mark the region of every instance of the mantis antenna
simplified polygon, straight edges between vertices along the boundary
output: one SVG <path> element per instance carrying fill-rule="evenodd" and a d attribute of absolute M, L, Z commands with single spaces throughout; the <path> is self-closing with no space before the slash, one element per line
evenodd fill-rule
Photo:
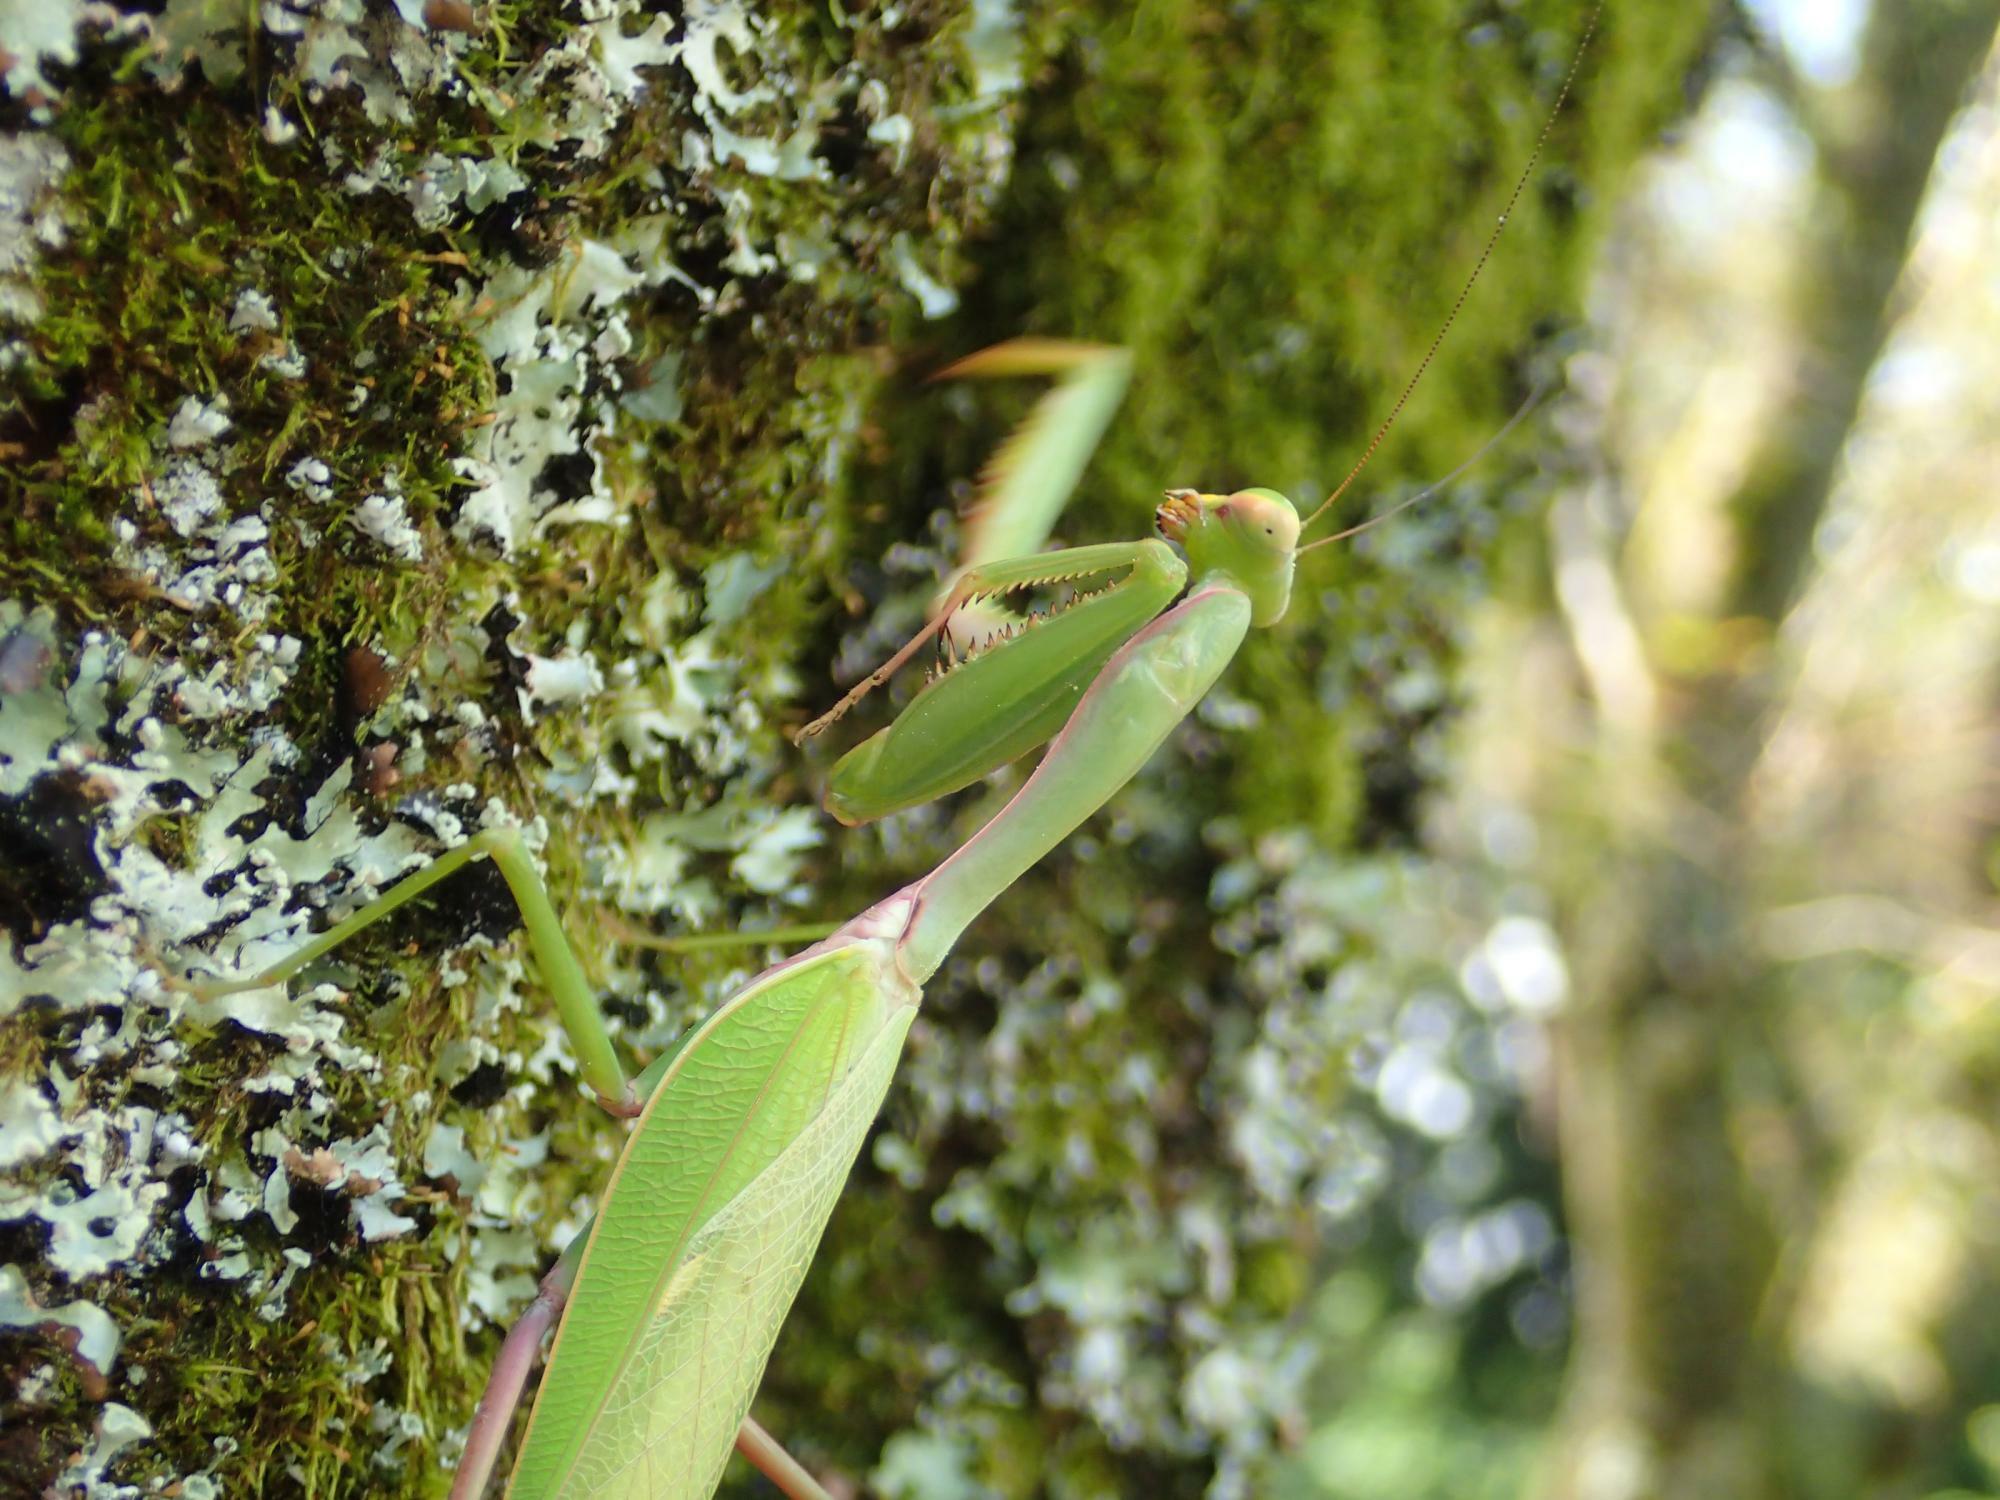
<path fill-rule="evenodd" d="M 1384 523 L 1441 491 L 1483 460 L 1538 405 L 1546 391 L 1546 385 L 1538 384 L 1523 403 L 1502 427 L 1484 442 L 1478 450 L 1449 473 L 1378 515 L 1298 548 L 1300 554 L 1353 537 Z"/>
<path fill-rule="evenodd" d="M 1416 369 L 1403 388 L 1387 418 L 1379 426 L 1360 457 L 1332 492 L 1306 517 L 1301 529 L 1309 529 L 1365 468 L 1396 421 L 1463 308 L 1535 169 L 1548 137 L 1572 87 L 1583 56 L 1598 26 L 1603 0 L 1599 0 L 1592 9 L 1553 106 L 1543 124 L 1527 162 L 1459 295 Z"/>

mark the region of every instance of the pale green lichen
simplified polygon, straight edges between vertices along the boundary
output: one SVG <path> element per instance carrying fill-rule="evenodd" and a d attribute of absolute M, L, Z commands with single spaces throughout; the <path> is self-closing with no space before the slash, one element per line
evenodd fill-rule
<path fill-rule="evenodd" d="M 88 1500 L 129 1500 L 140 1493 L 136 1487 L 109 1482 L 105 1473 L 123 1451 L 141 1444 L 154 1436 L 154 1428 L 141 1414 L 121 1402 L 107 1402 L 98 1410 L 90 1444 L 53 1481 L 58 1493 L 80 1493 Z"/>
<path fill-rule="evenodd" d="M 74 1356 L 92 1367 L 101 1378 L 110 1376 L 122 1336 L 115 1322 L 101 1308 L 82 1300 L 54 1306 L 40 1306 L 34 1301 L 22 1272 L 16 1266 L 0 1266 L 0 1328 L 40 1328 L 51 1325 L 74 1330 Z"/>
<path fill-rule="evenodd" d="M 0 0 L 0 52 L 6 56 L 4 83 L 13 97 L 23 99 L 50 94 L 52 86 L 42 70 L 46 64 L 74 65 L 78 58 L 77 41 L 86 8 L 86 0 Z"/>

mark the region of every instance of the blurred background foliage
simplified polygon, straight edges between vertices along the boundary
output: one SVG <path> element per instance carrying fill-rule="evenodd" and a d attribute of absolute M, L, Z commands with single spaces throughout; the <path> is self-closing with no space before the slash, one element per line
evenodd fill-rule
<path fill-rule="evenodd" d="M 1469 851 L 1497 817 L 1512 827 L 1511 898 L 1558 933 L 1569 978 L 1544 1081 L 1564 1181 L 1575 1321 L 1563 1406 L 1536 1484 L 1552 1496 L 1993 1494 L 2000 1352 L 1987 1311 L 1995 1294 L 1995 887 L 1996 405 L 1994 6 L 1764 4 L 1753 6 L 1721 48 L 1699 113 L 1635 180 L 1594 283 L 1591 337 L 1555 423 L 1571 451 L 1537 558 L 1540 587 L 1489 613 L 1451 847 Z"/>

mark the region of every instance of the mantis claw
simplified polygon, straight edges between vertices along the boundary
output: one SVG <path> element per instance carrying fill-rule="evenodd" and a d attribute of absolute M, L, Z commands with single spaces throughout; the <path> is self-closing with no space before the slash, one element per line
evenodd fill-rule
<path fill-rule="evenodd" d="M 1172 541 L 1180 541 L 1189 526 L 1199 518 L 1199 493 L 1191 489 L 1181 488 L 1164 491 L 1165 499 L 1155 510 L 1155 526 L 1161 536 Z"/>
<path fill-rule="evenodd" d="M 607 1113 L 621 1119 L 635 1119 L 644 1112 L 646 1102 L 629 1083 L 623 1093 L 614 1097 L 599 1091 L 592 1091 L 597 1102 Z"/>

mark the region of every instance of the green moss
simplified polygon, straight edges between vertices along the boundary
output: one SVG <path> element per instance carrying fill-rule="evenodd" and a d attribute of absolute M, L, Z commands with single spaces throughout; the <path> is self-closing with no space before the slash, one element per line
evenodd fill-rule
<path fill-rule="evenodd" d="M 116 573 L 100 565 L 112 515 L 135 515 L 145 540 L 168 534 L 142 497 L 157 468 L 154 445 L 183 398 L 223 396 L 248 461 L 227 479 L 229 512 L 252 512 L 287 463 L 311 453 L 356 497 L 393 462 L 404 474 L 416 514 L 437 511 L 452 483 L 447 461 L 485 401 L 489 375 L 434 268 L 398 246 L 408 221 L 399 204 L 329 190 L 242 126 L 239 110 L 201 90 L 169 99 L 146 87 L 104 85 L 61 112 L 54 128 L 78 166 L 67 184 L 69 244 L 38 273 L 49 314 L 27 330 L 27 386 L 5 414 L 28 433 L 0 582 L 10 593 L 57 604 L 72 621 L 100 619 L 103 599 L 120 595 Z M 277 532 L 273 558 L 306 600 L 353 624 L 353 638 L 366 638 L 386 602 L 338 553 L 301 547 Z M 264 288 L 276 302 L 284 336 L 310 355 L 303 379 L 282 379 L 260 363 L 279 340 L 230 332 L 231 307 L 244 285 Z M 386 435 L 350 420 L 350 385 L 364 349 L 373 361 L 361 379 L 382 410 L 395 412 L 395 432 Z M 161 600 L 144 617 L 154 634 L 177 640 L 190 628 Z M 318 635 L 307 610 L 276 625 Z M 315 520 L 338 524 L 338 509 Z"/>

